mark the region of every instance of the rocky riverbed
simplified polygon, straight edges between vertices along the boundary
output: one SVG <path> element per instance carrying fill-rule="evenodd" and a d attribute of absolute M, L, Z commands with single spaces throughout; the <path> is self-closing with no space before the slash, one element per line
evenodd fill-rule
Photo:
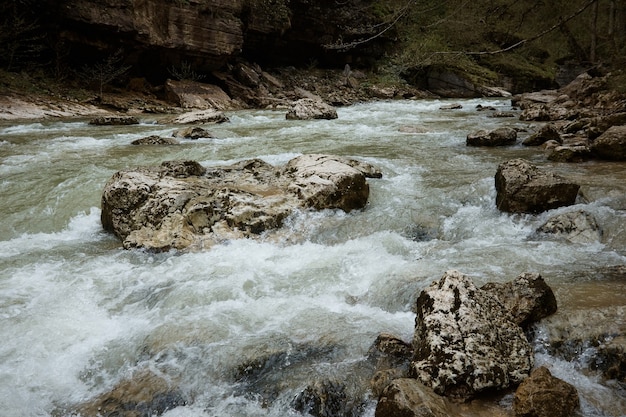
<path fill-rule="evenodd" d="M 81 379 L 95 385 L 111 372 L 117 376 L 80 399 L 64 399 L 53 415 L 117 413 L 143 416 L 175 413 L 188 407 L 217 408 L 230 401 L 238 412 L 255 404 L 272 412 L 288 410 L 320 416 L 405 415 L 551 415 L 580 407 L 584 416 L 617 416 L 625 410 L 620 395 L 624 382 L 624 304 L 614 288 L 623 288 L 624 267 L 604 265 L 602 259 L 622 259 L 619 227 L 624 196 L 586 194 L 592 179 L 562 181 L 559 165 L 551 160 L 549 169 L 535 169 L 558 147 L 541 149 L 517 146 L 508 139 L 498 146 L 497 163 L 476 165 L 491 172 L 481 176 L 475 167 L 459 174 L 451 185 L 445 179 L 465 164 L 489 158 L 494 147 L 466 149 L 464 141 L 442 136 L 440 144 L 455 152 L 443 171 L 437 168 L 449 155 L 428 166 L 436 149 L 416 153 L 413 149 L 433 128 L 428 120 L 409 125 L 404 121 L 379 123 L 395 143 L 408 140 L 399 150 L 378 138 L 365 149 L 352 137 L 341 153 L 370 155 L 357 159 L 304 152 L 299 157 L 280 155 L 281 164 L 231 156 L 233 164 L 206 164 L 186 158 L 118 170 L 127 161 L 125 152 L 150 155 L 161 162 L 165 147 L 127 148 L 114 129 L 106 139 L 118 146 L 105 158 L 109 183 L 96 186 L 102 202 L 101 224 L 120 238 L 124 247 L 149 251 L 109 252 L 121 244 L 96 233 L 98 242 L 81 257 L 105 251 L 97 263 L 107 270 L 100 306 L 108 315 L 134 317 L 148 310 L 147 322 L 195 309 L 202 319 L 187 326 L 182 318 L 137 333 L 127 350 L 112 343 L 90 356 L 91 364 L 81 365 Z M 596 150 L 604 135 L 610 136 L 610 155 L 619 155 L 623 146 L 620 131 L 623 103 L 617 95 L 586 86 L 602 81 L 583 75 L 577 88 L 515 98 L 522 110 L 506 109 L 528 120 L 527 131 L 513 129 L 526 139 L 536 132 L 566 145 L 589 146 L 589 157 L 604 164 L 605 154 Z M 367 317 L 390 312 L 405 320 L 410 314 L 405 298 L 417 317 L 409 333 L 371 335 L 371 329 L 346 332 L 362 309 Z M 307 238 L 291 247 L 287 240 L 244 243 L 269 230 L 293 231 L 299 213 L 317 219 L 307 208 L 329 209 L 328 226 L 310 232 L 310 225 L 299 226 Z M 575 362 L 613 395 L 611 404 L 603 403 L 580 386 L 575 391 L 555 361 Z M 268 340 L 263 319 L 251 326 L 255 314 L 284 323 L 284 314 L 303 313 L 292 318 L 315 336 L 285 334 L 288 342 Z M 307 287 L 306 294 L 324 301 L 328 291 L 338 293 L 341 316 L 325 311 L 309 316 L 298 284 L 326 277 L 326 285 Z M 293 91 L 269 107 L 278 110 L 284 123 L 309 123 L 285 119 L 291 104 L 303 99 L 338 106 L 318 87 Z M 212 149 L 234 136 L 224 122 L 215 137 L 188 139 L 182 154 L 206 152 L 200 161 L 213 159 Z M 209 95 L 199 98 L 185 89 L 184 99 L 194 101 L 194 107 L 162 103 L 164 111 L 188 116 L 191 109 L 216 112 Z M 123 106 L 118 103 L 104 111 L 99 107 L 84 107 L 111 118 L 150 114 L 157 108 Z M 519 266 L 541 265 L 559 284 L 546 288 L 542 275 L 517 270 L 517 279 L 497 272 Z M 379 225 L 402 218 L 396 207 L 419 203 L 409 222 L 398 231 Z M 436 183 L 436 193 L 401 198 L 415 183 Z M 345 350 L 359 331 L 367 334 L 368 354 Z M 447 123 L 456 122 L 455 111 L 470 117 L 463 106 L 440 107 Z M 355 223 L 374 212 L 380 214 L 341 238 L 343 223 Z M 72 268 L 78 287 L 103 279 Z M 321 257 L 332 264 L 335 250 L 344 254 L 329 274 L 315 259 Z M 567 273 L 557 271 L 589 261 L 578 257 L 588 251 L 594 266 L 582 272 L 580 266 Z M 461 187 L 465 192 L 433 208 L 430 203 Z M 239 321 L 229 321 L 269 299 L 273 302 Z M 479 277 L 497 277 L 497 282 L 477 285 L 464 269 Z M 334 319 L 321 338 L 316 332 L 325 314 Z M 364 246 L 352 247 L 377 228 L 382 230 Z M 312 252 L 308 270 L 300 276 L 299 263 Z M 195 377 L 197 370 L 216 383 L 209 387 Z M 395 319 L 369 324 L 379 329 L 397 323 Z M 285 141 L 285 155 L 295 147 L 291 133 Z M 224 352 L 222 338 L 241 350 Z M 335 279 L 345 279 L 348 288 L 333 289 Z M 284 293 L 296 301 L 279 312 L 275 305 L 287 305 Z M 298 260 L 282 257 L 285 250 L 298 252 Z M 270 250 L 272 255 L 259 260 L 253 252 Z M 113 255 L 128 267 L 107 265 Z M 221 110 L 239 108 L 227 94 L 228 102 Z M 489 233 L 504 224 L 504 233 L 491 238 Z M 203 291 L 212 300 L 207 306 L 196 291 Z M 289 203 L 261 209 L 260 202 Z M 363 121 L 349 127 L 350 135 L 362 128 Z M 406 165 L 397 165 L 406 152 L 412 152 Z M 564 199 L 552 199 L 555 190 L 564 191 Z M 337 135 L 318 146 L 332 147 Z M 119 273 L 126 281 L 109 286 Z M 340 371 L 320 372 L 330 363 Z M 197 330 L 217 319 L 208 332 Z M 374 244 L 377 253 L 360 254 Z M 531 109 L 548 114 L 531 118 Z M 291 274 L 275 266 L 286 262 Z M 186 278 L 174 284 L 170 281 L 182 273 Z M 155 124 L 158 135 L 170 130 Z M 441 274 L 455 263 L 462 268 Z M 394 183 L 406 177 L 412 178 L 399 187 Z M 232 145 L 234 150 L 245 145 L 244 139 Z M 184 302 L 172 297 L 182 290 Z M 250 257 L 250 270 L 240 268 Z M 311 130 L 299 140 L 307 144 Z M 366 278 L 370 282 L 365 290 L 359 287 Z M 90 128 L 116 129 L 107 124 Z M 171 254 L 154 253 L 179 248 Z M 199 260 L 203 268 L 188 265 Z M 186 293 L 187 283 L 197 284 Z M 257 115 L 267 125 L 267 115 Z"/>

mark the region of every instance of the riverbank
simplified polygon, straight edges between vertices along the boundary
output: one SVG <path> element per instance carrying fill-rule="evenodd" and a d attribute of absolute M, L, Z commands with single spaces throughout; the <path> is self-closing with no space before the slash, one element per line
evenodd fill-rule
<path fill-rule="evenodd" d="M 342 106 L 379 99 L 434 97 L 428 92 L 419 90 L 400 80 L 392 80 L 360 71 L 352 71 L 349 67 L 337 70 L 283 68 L 268 72 L 256 65 L 239 64 L 225 72 L 212 74 L 212 80 L 189 81 L 168 80 L 162 85 L 152 85 L 143 78 L 129 79 L 117 86 L 106 86 L 101 97 L 95 92 L 76 82 L 58 82 L 41 76 L 0 72 L 0 120 L 16 120 L 82 117 L 117 114 L 168 114 L 213 107 L 223 110 L 278 108 L 285 107 L 294 101 L 303 98 L 317 98 L 335 106 Z"/>

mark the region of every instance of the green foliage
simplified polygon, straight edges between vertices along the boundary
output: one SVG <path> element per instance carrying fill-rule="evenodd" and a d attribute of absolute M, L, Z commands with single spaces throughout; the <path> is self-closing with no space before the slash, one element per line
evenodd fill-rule
<path fill-rule="evenodd" d="M 280 28 L 288 28 L 290 25 L 290 12 L 289 4 L 290 0 L 249 0 L 249 4 L 250 12 L 254 20 L 269 22 L 272 26 Z"/>
<path fill-rule="evenodd" d="M 608 0 L 598 0 L 599 10 L 597 17 L 592 15 L 592 6 L 559 28 L 559 24 L 566 16 L 572 16 L 589 4 L 589 0 L 557 0 L 550 2 L 535 0 L 523 2 L 510 0 L 494 0 L 478 1 L 456 0 L 388 1 L 379 0 L 373 3 L 373 10 L 381 15 L 404 6 L 410 6 L 406 16 L 397 23 L 398 42 L 396 52 L 392 58 L 394 66 L 402 71 L 417 73 L 430 67 L 443 67 L 464 72 L 476 80 L 495 80 L 495 72 L 530 79 L 550 80 L 554 78 L 557 62 L 573 59 L 584 59 L 590 56 L 590 36 L 592 18 L 597 18 L 598 45 L 596 49 L 597 56 L 605 62 L 618 62 L 617 56 L 626 53 L 623 42 L 615 42 L 620 37 L 615 34 L 609 39 L 600 35 L 606 33 L 609 22 Z"/>

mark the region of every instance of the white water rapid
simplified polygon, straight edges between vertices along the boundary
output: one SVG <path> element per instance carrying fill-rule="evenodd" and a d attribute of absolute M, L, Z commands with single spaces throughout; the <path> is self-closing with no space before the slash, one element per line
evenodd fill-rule
<path fill-rule="evenodd" d="M 509 100 L 462 100 L 463 110 L 438 110 L 446 101 L 385 101 L 339 108 L 337 121 L 287 121 L 283 111 L 241 111 L 229 113 L 230 123 L 207 127 L 217 139 L 186 140 L 177 146 L 130 146 L 132 140 L 151 135 L 170 136 L 177 126 L 159 124 L 147 115 L 139 126 L 93 127 L 86 120 L 50 121 L 0 125 L 0 415 L 7 417 L 66 416 L 77 405 L 90 401 L 141 369 L 175 380 L 187 402 L 165 412 L 164 416 L 300 416 L 290 402 L 312 380 L 336 377 L 360 378 L 368 373 L 367 352 L 379 333 L 388 331 L 410 342 L 415 321 L 411 308 L 420 290 L 451 268 L 472 276 L 478 286 L 490 281 L 509 281 L 523 272 L 539 272 L 555 291 L 561 309 L 566 312 L 588 307 L 626 310 L 626 282 L 605 282 L 595 278 L 593 271 L 611 265 L 626 265 L 626 165 L 617 163 L 556 164 L 547 162 L 541 150 L 515 146 L 503 148 L 471 148 L 464 145 L 467 133 L 506 125 L 528 130 L 532 125 L 513 118 L 491 118 L 475 109 L 476 104 L 510 110 Z M 256 157 L 278 165 L 302 153 L 329 153 L 365 160 L 383 169 L 383 179 L 370 179 L 370 201 L 365 210 L 348 213 L 333 211 L 293 215 L 280 238 L 230 241 L 200 253 L 151 253 L 123 250 L 118 239 L 102 230 L 100 223 L 100 195 L 105 182 L 118 170 L 131 166 L 160 164 L 164 160 L 193 159 L 208 167 Z M 578 205 L 594 215 L 605 232 L 600 243 L 578 244 L 538 238 L 533 231 L 558 210 L 534 216 L 501 214 L 495 207 L 494 176 L 498 163 L 520 156 L 580 183 L 584 194 Z M 546 353 L 538 341 L 536 361 L 579 389 L 584 417 L 626 415 L 625 390 L 584 369 L 584 358 L 560 359 Z M 241 382 L 242 365 L 280 351 L 274 368 Z M 375 398 L 368 398 L 361 409 L 363 416 L 374 416 Z"/>

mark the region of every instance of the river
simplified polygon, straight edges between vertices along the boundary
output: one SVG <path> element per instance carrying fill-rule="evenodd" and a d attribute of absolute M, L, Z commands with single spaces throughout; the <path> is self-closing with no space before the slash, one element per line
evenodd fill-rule
<path fill-rule="evenodd" d="M 185 140 L 178 146 L 131 146 L 130 141 L 149 135 L 170 136 L 177 126 L 156 124 L 157 116 L 142 116 L 140 125 L 105 127 L 74 119 L 0 124 L 0 416 L 64 416 L 73 407 L 97 397 L 137 371 L 146 369 L 176 381 L 187 404 L 167 411 L 164 416 L 297 416 L 290 402 L 312 380 L 338 377 L 358 378 L 367 373 L 366 353 L 379 333 L 390 332 L 410 342 L 415 318 L 411 308 L 420 290 L 451 268 L 470 275 L 478 285 L 511 280 L 522 272 L 539 272 L 555 291 L 563 317 L 585 309 L 614 309 L 619 319 L 611 324 L 621 331 L 626 327 L 626 281 L 600 278 L 593 272 L 608 266 L 626 264 L 626 164 L 618 163 L 557 164 L 548 162 L 541 150 L 515 146 L 500 148 L 474 148 L 464 145 L 467 133 L 506 125 L 528 131 L 533 124 L 512 118 L 491 118 L 474 108 L 479 104 L 510 111 L 510 101 L 491 99 L 461 100 L 462 110 L 439 110 L 446 100 L 382 101 L 339 108 L 337 121 L 287 121 L 281 111 L 262 110 L 229 112 L 230 122 L 208 127 L 216 139 Z M 124 250 L 117 239 L 100 228 L 100 196 L 105 182 L 119 169 L 177 159 L 193 159 L 208 167 L 256 157 L 277 165 L 303 153 L 329 153 L 361 159 L 382 168 L 383 179 L 370 179 L 370 201 L 365 210 L 347 213 L 333 211 L 297 213 L 288 220 L 284 234 L 270 239 L 228 241 L 202 253 L 152 253 Z M 577 205 L 594 215 L 604 231 L 600 243 L 576 244 L 538 237 L 534 232 L 549 216 L 572 208 L 535 215 L 501 214 L 495 207 L 494 176 L 498 163 L 520 156 L 578 182 L 584 195 Z M 549 365 L 552 373 L 578 387 L 584 416 L 626 416 L 626 393 L 615 381 L 605 381 L 585 366 L 584 354 L 565 360 L 543 351 L 541 337 L 536 340 L 537 363 Z M 245 362 L 282 351 L 274 368 L 243 382 L 236 374 Z M 375 400 L 369 397 L 362 408 L 362 415 L 374 416 Z"/>

